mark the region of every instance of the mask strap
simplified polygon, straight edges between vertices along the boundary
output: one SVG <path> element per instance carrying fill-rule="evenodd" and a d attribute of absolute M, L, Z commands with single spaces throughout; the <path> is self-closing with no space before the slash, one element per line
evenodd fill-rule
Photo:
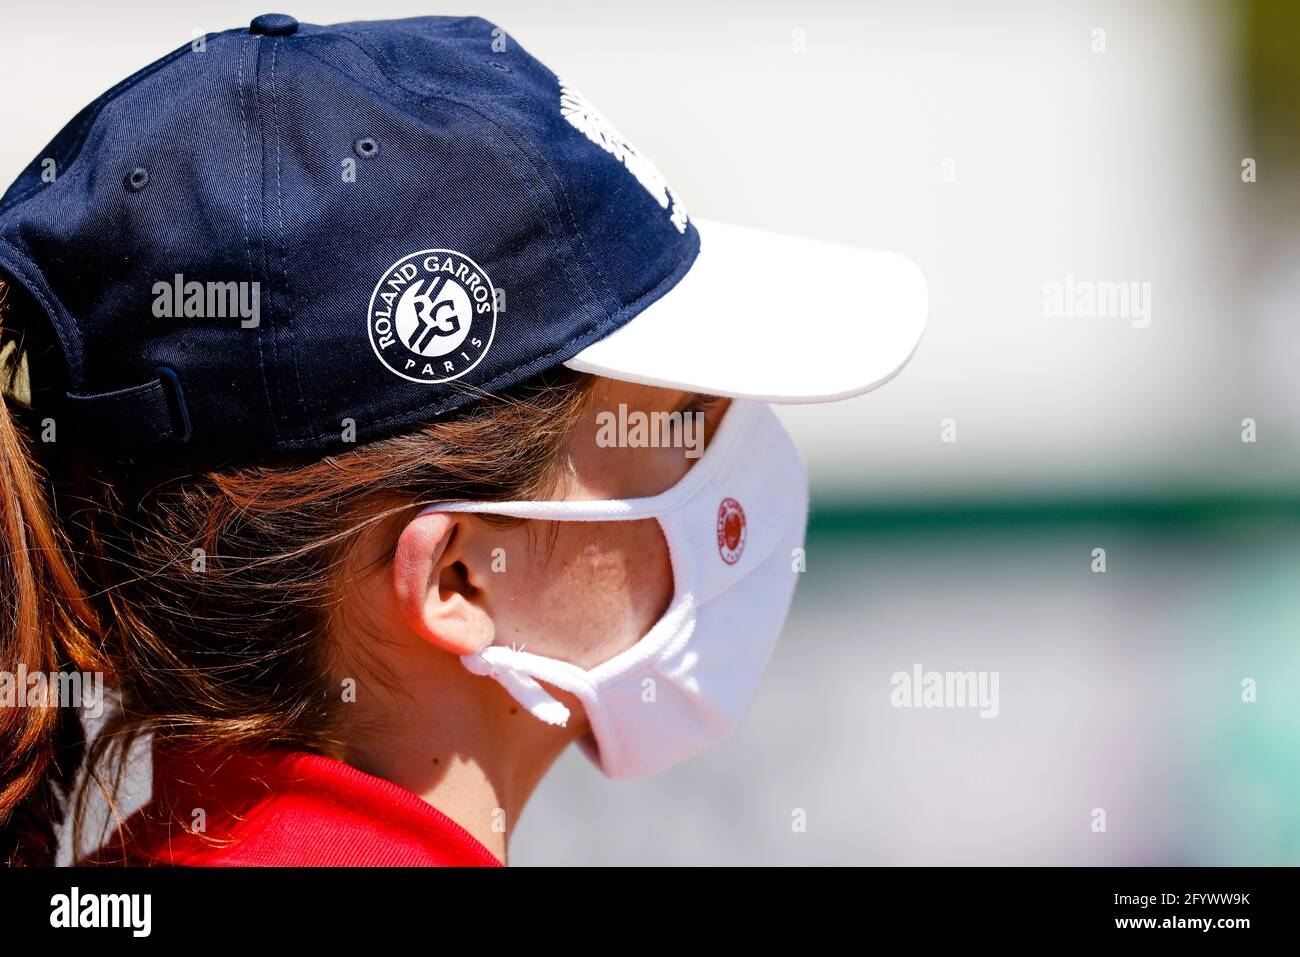
<path fill-rule="evenodd" d="M 681 493 L 675 487 L 660 495 L 639 499 L 530 501 L 494 502 L 466 502 L 460 501 L 431 504 L 423 508 L 417 516 L 435 512 L 455 512 L 496 514 L 518 518 L 542 520 L 603 522 L 610 521 L 630 521 L 655 518 L 664 512 L 671 511 Z"/>
<path fill-rule="evenodd" d="M 762 423 L 759 411 L 767 408 L 761 403 L 734 399 L 704 454 L 674 485 L 655 495 L 624 499 L 582 500 L 526 500 L 502 502 L 453 501 L 430 504 L 421 509 L 418 515 L 441 511 L 495 514 L 525 519 L 583 521 L 629 521 L 657 518 L 678 508 L 727 466 L 735 448 Z"/>
<path fill-rule="evenodd" d="M 493 677 L 505 688 L 518 703 L 538 719 L 555 726 L 565 726 L 570 716 L 570 710 L 551 695 L 529 674 L 514 667 L 508 659 L 514 654 L 510 649 L 500 646 L 489 646 L 478 653 L 461 656 L 461 663 L 474 675 Z"/>

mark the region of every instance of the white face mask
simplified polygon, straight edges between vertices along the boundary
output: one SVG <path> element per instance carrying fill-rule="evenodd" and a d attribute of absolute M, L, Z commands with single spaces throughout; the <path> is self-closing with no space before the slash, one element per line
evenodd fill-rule
<path fill-rule="evenodd" d="M 570 714 L 534 678 L 571 692 L 582 702 L 594 734 L 579 741 L 586 755 L 610 778 L 644 777 L 716 747 L 736 729 L 751 703 L 790 606 L 799 569 L 807 516 L 808 488 L 804 465 L 796 446 L 771 409 L 763 403 L 733 399 L 704 454 L 674 487 L 648 498 L 580 501 L 433 504 L 422 511 L 482 512 L 531 519 L 578 521 L 625 521 L 657 518 L 667 542 L 676 587 L 668 610 L 637 644 L 589 671 L 564 661 L 496 645 L 460 659 L 471 672 L 496 678 L 535 718 L 563 726 Z"/>

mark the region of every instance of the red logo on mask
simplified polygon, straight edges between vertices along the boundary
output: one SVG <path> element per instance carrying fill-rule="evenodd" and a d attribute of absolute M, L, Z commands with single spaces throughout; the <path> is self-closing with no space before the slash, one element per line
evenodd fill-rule
<path fill-rule="evenodd" d="M 724 498 L 719 507 L 717 521 L 717 543 L 721 558 L 728 564 L 734 564 L 740 559 L 746 541 L 747 529 L 744 511 L 739 502 L 732 498 Z"/>

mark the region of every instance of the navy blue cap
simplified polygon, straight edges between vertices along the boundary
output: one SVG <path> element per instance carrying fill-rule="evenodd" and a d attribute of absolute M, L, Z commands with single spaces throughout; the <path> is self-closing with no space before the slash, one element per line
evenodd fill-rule
<path fill-rule="evenodd" d="M 547 68 L 485 19 L 438 17 L 319 26 L 268 13 L 250 25 L 188 44 L 116 85 L 77 115 L 0 199 L 0 265 L 17 279 L 48 314 L 63 357 L 66 393 L 55 410 L 60 440 L 125 448 L 164 442 L 182 456 L 191 451 L 238 456 L 342 447 L 352 422 L 360 442 L 447 412 L 559 364 L 622 326 L 680 280 L 698 255 L 700 236 L 656 173 Z"/>

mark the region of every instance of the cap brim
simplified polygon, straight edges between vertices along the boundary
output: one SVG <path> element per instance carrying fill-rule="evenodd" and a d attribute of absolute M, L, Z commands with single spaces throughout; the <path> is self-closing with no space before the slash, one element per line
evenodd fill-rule
<path fill-rule="evenodd" d="M 697 219 L 702 244 L 696 261 L 676 285 L 624 325 L 564 363 L 573 369 L 640 384 L 778 403 L 828 402 L 855 396 L 884 384 L 903 368 L 919 344 L 929 307 L 925 278 L 915 262 L 898 253 L 845 246 Z"/>

